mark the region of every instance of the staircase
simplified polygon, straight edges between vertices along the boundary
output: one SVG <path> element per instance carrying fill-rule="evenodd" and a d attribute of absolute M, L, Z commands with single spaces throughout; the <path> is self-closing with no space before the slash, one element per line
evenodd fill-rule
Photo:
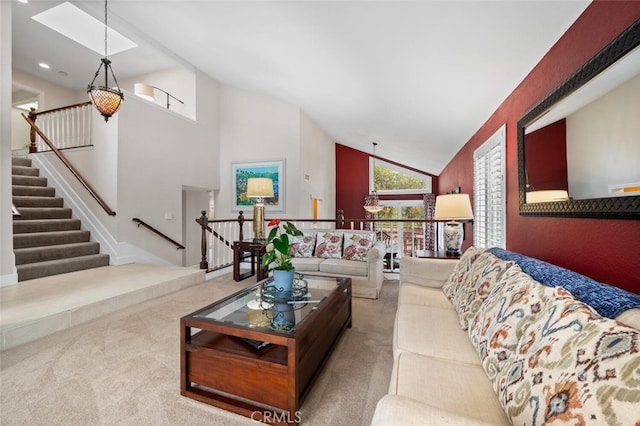
<path fill-rule="evenodd" d="M 90 232 L 81 229 L 80 220 L 72 218 L 72 210 L 63 206 L 63 199 L 55 196 L 55 188 L 47 187 L 47 178 L 39 176 L 39 169 L 32 167 L 30 159 L 16 157 L 12 159 L 12 194 L 13 203 L 21 214 L 13 217 L 13 239 L 15 259 L 19 281 L 109 265 L 109 255 L 99 253 L 100 249 L 98 242 L 90 242 Z"/>

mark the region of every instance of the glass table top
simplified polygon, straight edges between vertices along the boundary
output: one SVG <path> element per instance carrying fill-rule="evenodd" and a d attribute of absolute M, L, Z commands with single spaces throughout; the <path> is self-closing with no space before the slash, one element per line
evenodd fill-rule
<path fill-rule="evenodd" d="M 193 318 L 229 323 L 242 326 L 255 327 L 261 327 L 280 332 L 291 333 L 326 300 L 328 296 L 338 288 L 341 281 L 340 278 L 297 274 L 293 295 L 271 294 L 272 277 L 266 279 L 225 300 L 210 306 L 195 314 Z"/>

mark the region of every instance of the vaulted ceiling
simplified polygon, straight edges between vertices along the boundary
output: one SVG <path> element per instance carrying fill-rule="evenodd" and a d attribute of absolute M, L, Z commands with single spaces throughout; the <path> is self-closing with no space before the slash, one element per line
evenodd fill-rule
<path fill-rule="evenodd" d="M 163 1 L 113 0 L 108 3 L 109 25 L 138 44 L 137 48 L 110 56 L 120 80 L 178 65 L 194 67 L 222 83 L 262 94 L 300 107 L 337 142 L 369 153 L 375 140 L 377 155 L 438 175 L 455 154 L 588 6 L 588 1 L 386 1 Z M 75 90 L 85 89 L 98 65 L 100 55 L 35 22 L 30 16 L 63 2 L 54 0 L 41 1 L 31 0 L 26 4 L 14 2 L 12 6 L 13 66 L 19 70 Z M 104 2 L 74 1 L 76 5 L 103 22 Z M 52 64 L 51 70 L 41 70 L 37 65 L 41 60 Z"/>

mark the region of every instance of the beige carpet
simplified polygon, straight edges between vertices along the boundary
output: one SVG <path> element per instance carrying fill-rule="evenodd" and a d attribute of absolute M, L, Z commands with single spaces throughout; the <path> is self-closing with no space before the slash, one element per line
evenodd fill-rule
<path fill-rule="evenodd" d="M 0 425 L 245 425 L 256 424 L 251 420 L 181 396 L 179 386 L 180 357 L 179 346 L 179 318 L 240 288 L 229 274 L 166 296 L 136 305 L 93 321 L 25 345 L 4 351 L 0 355 Z M 397 302 L 398 281 L 385 281 L 380 300 L 353 299 L 353 327 L 345 331 L 332 355 L 301 408 L 302 423 L 306 425 L 369 425 L 377 402 L 387 391 L 392 365 L 391 337 Z"/>

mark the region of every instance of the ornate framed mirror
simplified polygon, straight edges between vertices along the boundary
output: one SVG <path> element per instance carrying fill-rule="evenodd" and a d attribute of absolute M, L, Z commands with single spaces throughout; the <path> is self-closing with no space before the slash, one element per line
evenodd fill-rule
<path fill-rule="evenodd" d="M 520 216 L 538 216 L 614 218 L 639 219 L 640 213 L 640 20 L 638 20 L 544 99 L 538 103 L 518 121 L 518 152 L 519 206 Z"/>

